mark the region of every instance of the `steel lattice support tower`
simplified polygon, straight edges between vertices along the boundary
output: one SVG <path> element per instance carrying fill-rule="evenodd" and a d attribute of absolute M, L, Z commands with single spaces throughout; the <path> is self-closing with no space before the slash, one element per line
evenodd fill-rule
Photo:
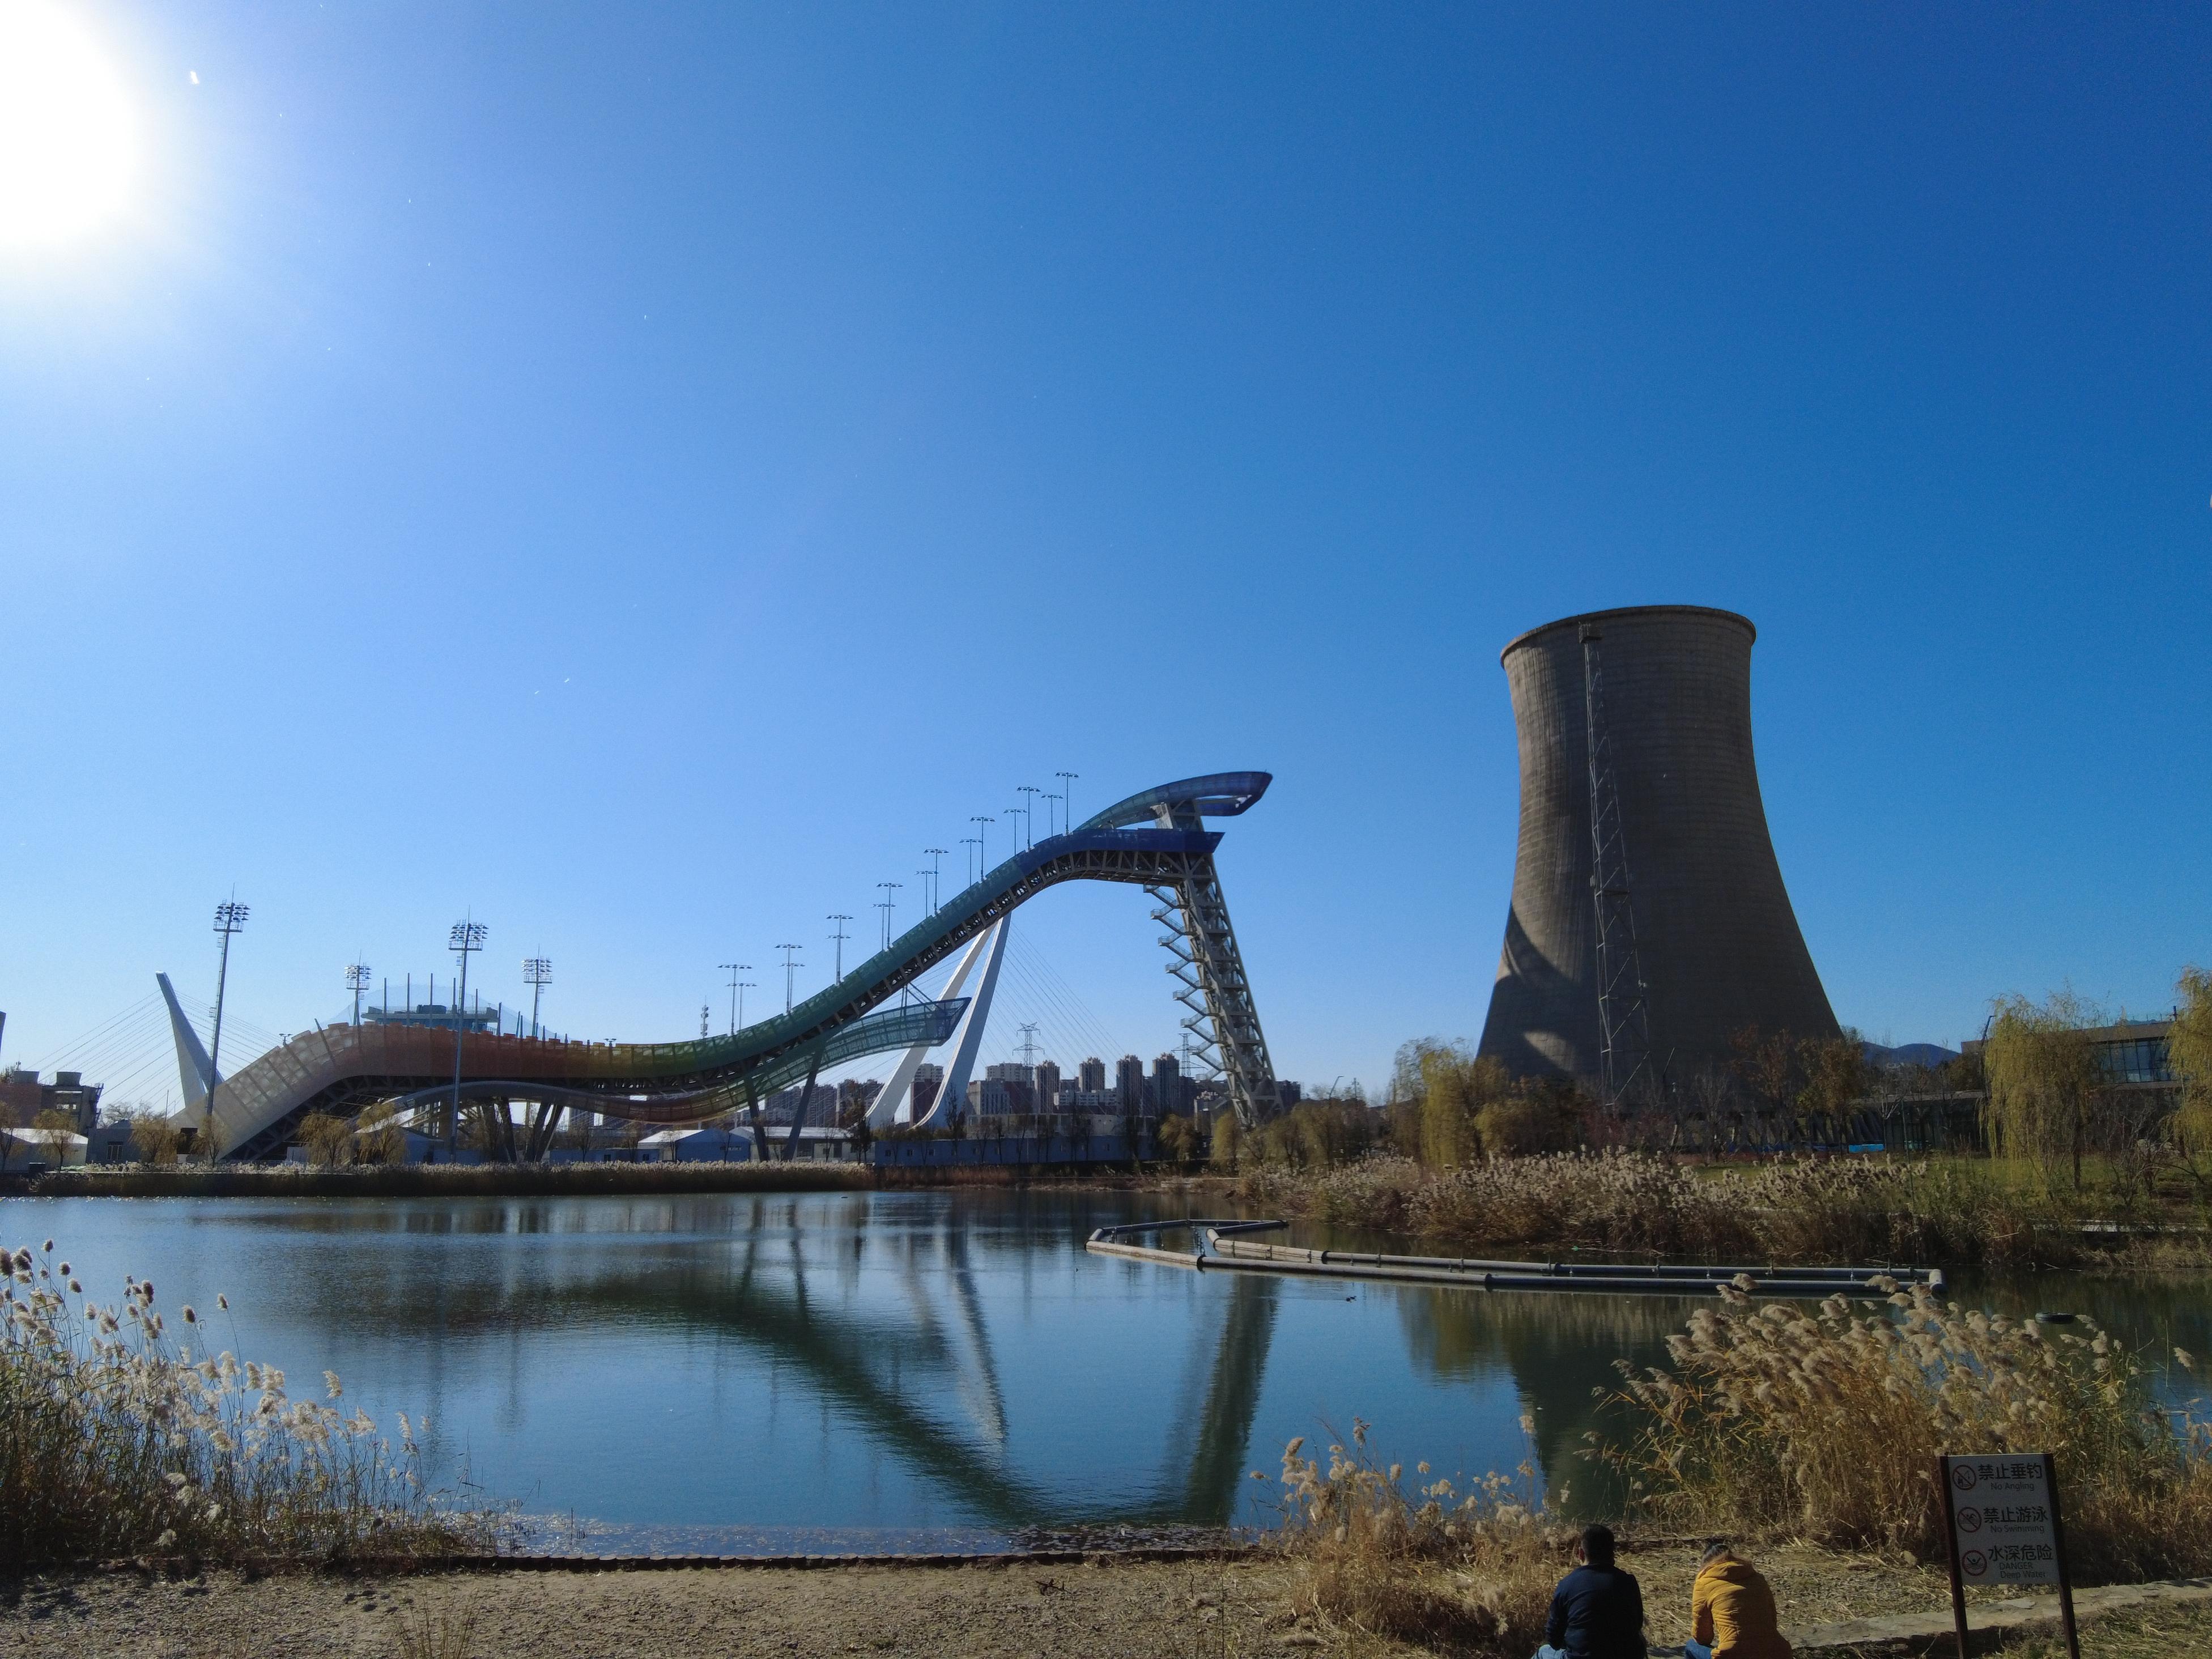
<path fill-rule="evenodd" d="M 1180 985 L 1175 994 L 1192 1012 L 1181 1022 L 1194 1039 L 1194 1051 L 1227 1085 L 1231 1107 L 1247 1127 L 1274 1115 L 1280 1106 L 1271 1060 L 1213 860 L 1210 854 L 1192 861 L 1187 876 L 1170 885 L 1149 886 L 1148 890 L 1163 902 L 1154 919 L 1174 925 L 1177 931 L 1161 940 L 1174 959 L 1166 970 Z M 1161 828 L 1201 830 L 1201 817 L 1188 806 L 1160 806 L 1155 814 Z"/>
<path fill-rule="evenodd" d="M 1225 1083 L 1225 1073 L 1196 957 L 1187 944 L 1188 930 L 1180 894 L 1173 889 L 1154 886 L 1146 890 L 1159 904 L 1150 913 L 1152 919 L 1171 929 L 1157 940 L 1173 957 L 1166 971 L 1178 984 L 1173 994 L 1188 1010 L 1179 1023 L 1185 1034 L 1186 1072 L 1194 1056 L 1203 1068 L 1202 1081 Z"/>
<path fill-rule="evenodd" d="M 1578 631 L 1583 659 L 1584 705 L 1593 858 L 1590 882 L 1595 907 L 1598 1013 L 1603 1085 L 1607 1105 L 1618 1105 L 1638 1086 L 1650 1087 L 1650 1039 L 1646 987 L 1641 966 L 1617 776 L 1605 712 L 1601 629 L 1584 623 Z"/>

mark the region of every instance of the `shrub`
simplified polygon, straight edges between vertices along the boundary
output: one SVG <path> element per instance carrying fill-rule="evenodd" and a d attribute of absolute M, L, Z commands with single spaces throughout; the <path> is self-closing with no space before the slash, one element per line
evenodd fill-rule
<path fill-rule="evenodd" d="M 177 1162 L 181 1139 L 180 1132 L 166 1118 L 149 1112 L 143 1112 L 131 1119 L 131 1139 L 143 1162 L 159 1166 L 173 1166 Z"/>
<path fill-rule="evenodd" d="M 1492 1474 L 1462 1494 L 1443 1478 L 1407 1489 L 1401 1466 L 1379 1467 L 1367 1447 L 1367 1425 L 1355 1419 L 1351 1446 L 1331 1444 L 1327 1466 L 1302 1455 L 1303 1437 L 1291 1441 L 1283 1455 L 1280 1498 L 1285 1547 L 1304 1568 L 1297 1596 L 1299 1610 L 1361 1634 L 1451 1650 L 1525 1656 L 1540 1641 L 1556 1576 L 1567 1553 L 1569 1536 L 1553 1524 L 1536 1488 L 1534 1461 L 1523 1461 L 1516 1480 Z"/>
<path fill-rule="evenodd" d="M 1155 1134 L 1155 1142 L 1161 1157 L 1178 1163 L 1189 1161 L 1198 1157 L 1201 1143 L 1199 1132 L 1192 1119 L 1184 1115 L 1172 1114 L 1160 1119 Z"/>
<path fill-rule="evenodd" d="M 346 1118 L 315 1111 L 301 1118 L 296 1138 L 315 1164 L 328 1167 L 346 1164 L 353 1161 L 355 1139 L 352 1123 Z"/>
<path fill-rule="evenodd" d="M 1829 1546 L 1899 1549 L 1927 1560 L 1943 1553 L 1942 1497 L 1933 1474 L 1938 1454 L 2051 1451 L 2057 1460 L 2075 1571 L 2088 1578 L 2201 1573 L 2212 1567 L 2212 1436 L 2191 1419 L 2169 1416 L 2150 1399 L 2142 1365 L 2087 1321 L 2083 1336 L 1940 1303 L 1923 1286 L 1906 1292 L 1880 1278 L 1871 1284 L 1888 1302 L 1863 1313 L 1833 1296 L 1811 1311 L 1780 1302 L 1758 1306 L 1738 1287 L 1723 1287 L 1718 1306 L 1700 1310 L 1668 1344 L 1674 1367 L 1626 1378 L 1615 1402 L 1636 1413 L 1643 1425 L 1626 1447 L 1600 1451 L 1629 1475 L 1632 1494 L 1656 1516 L 1679 1526 L 1799 1534 Z"/>
<path fill-rule="evenodd" d="M 496 1547 L 498 1524 L 489 1514 L 439 1508 L 422 1489 L 414 1427 L 401 1415 L 396 1447 L 363 1413 L 289 1397 L 282 1370 L 193 1349 L 203 1322 L 191 1306 L 179 1309 L 180 1329 L 173 1339 L 150 1282 L 130 1280 L 120 1309 L 92 1303 L 48 1242 L 39 1255 L 25 1248 L 0 1255 L 0 1561 L 21 1569 L 143 1553 L 228 1559 L 266 1556 L 320 1559 L 444 1554 Z M 341 1397 L 338 1378 L 325 1371 L 328 1401 Z"/>

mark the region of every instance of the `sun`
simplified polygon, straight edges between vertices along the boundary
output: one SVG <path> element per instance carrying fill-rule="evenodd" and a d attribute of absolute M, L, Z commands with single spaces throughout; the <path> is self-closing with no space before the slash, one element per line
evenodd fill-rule
<path fill-rule="evenodd" d="M 122 84 L 93 40 L 70 14 L 44 0 L 0 0 L 0 246 L 41 247 L 73 240 L 111 217 L 125 199 L 134 171 L 134 126 Z"/>

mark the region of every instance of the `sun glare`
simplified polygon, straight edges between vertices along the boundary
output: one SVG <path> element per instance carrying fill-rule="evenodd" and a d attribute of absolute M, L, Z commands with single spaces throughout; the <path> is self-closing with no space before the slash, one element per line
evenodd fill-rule
<path fill-rule="evenodd" d="M 120 206 L 133 172 L 133 124 L 121 84 L 92 40 L 71 15 L 43 0 L 0 0 L 0 246 L 37 246 L 65 242 L 99 225 Z"/>

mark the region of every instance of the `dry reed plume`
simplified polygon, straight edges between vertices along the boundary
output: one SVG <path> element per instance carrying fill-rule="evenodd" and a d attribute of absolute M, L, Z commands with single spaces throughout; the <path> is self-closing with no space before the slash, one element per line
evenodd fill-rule
<path fill-rule="evenodd" d="M 2086 1336 L 1984 1314 L 1876 1279 L 1887 1305 L 1830 1297 L 1809 1313 L 1796 1304 L 1758 1305 L 1735 1286 L 1668 1341 L 1674 1367 L 1627 1378 L 1618 1398 L 1644 1425 L 1628 1446 L 1603 1453 L 1630 1476 L 1632 1501 L 1678 1526 L 1799 1535 L 1825 1545 L 1894 1548 L 1929 1560 L 1942 1554 L 1942 1499 L 1932 1474 L 1938 1453 L 2051 1451 L 2056 1457 L 2075 1571 L 2086 1578 L 2135 1578 L 2212 1571 L 2212 1433 L 2187 1413 L 2166 1411 L 2151 1397 L 2143 1364 L 2085 1320 Z"/>
<path fill-rule="evenodd" d="M 420 1483 L 415 1427 L 401 1416 L 396 1447 L 362 1412 L 341 1410 L 339 1379 L 324 1372 L 326 1401 L 290 1399 L 282 1370 L 190 1346 L 205 1322 L 191 1306 L 180 1307 L 173 1338 L 151 1282 L 130 1280 L 119 1308 L 94 1303 L 48 1242 L 37 1254 L 27 1248 L 0 1254 L 0 1560 L 19 1570 L 105 1558 L 149 1555 L 227 1559 L 261 1557 L 317 1559 L 436 1555 L 495 1546 L 494 1517 L 438 1506 Z"/>
<path fill-rule="evenodd" d="M 1351 1445 L 1330 1444 L 1326 1465 L 1303 1455 L 1304 1437 L 1291 1441 L 1283 1455 L 1280 1496 L 1285 1547 L 1304 1567 L 1297 1608 L 1340 1630 L 1458 1651 L 1524 1655 L 1536 1644 L 1569 1540 L 1537 1495 L 1534 1462 L 1523 1462 L 1516 1479 L 1491 1474 L 1462 1494 L 1448 1479 L 1422 1480 L 1408 1490 L 1401 1465 L 1380 1466 L 1367 1448 L 1367 1425 L 1355 1420 Z"/>

